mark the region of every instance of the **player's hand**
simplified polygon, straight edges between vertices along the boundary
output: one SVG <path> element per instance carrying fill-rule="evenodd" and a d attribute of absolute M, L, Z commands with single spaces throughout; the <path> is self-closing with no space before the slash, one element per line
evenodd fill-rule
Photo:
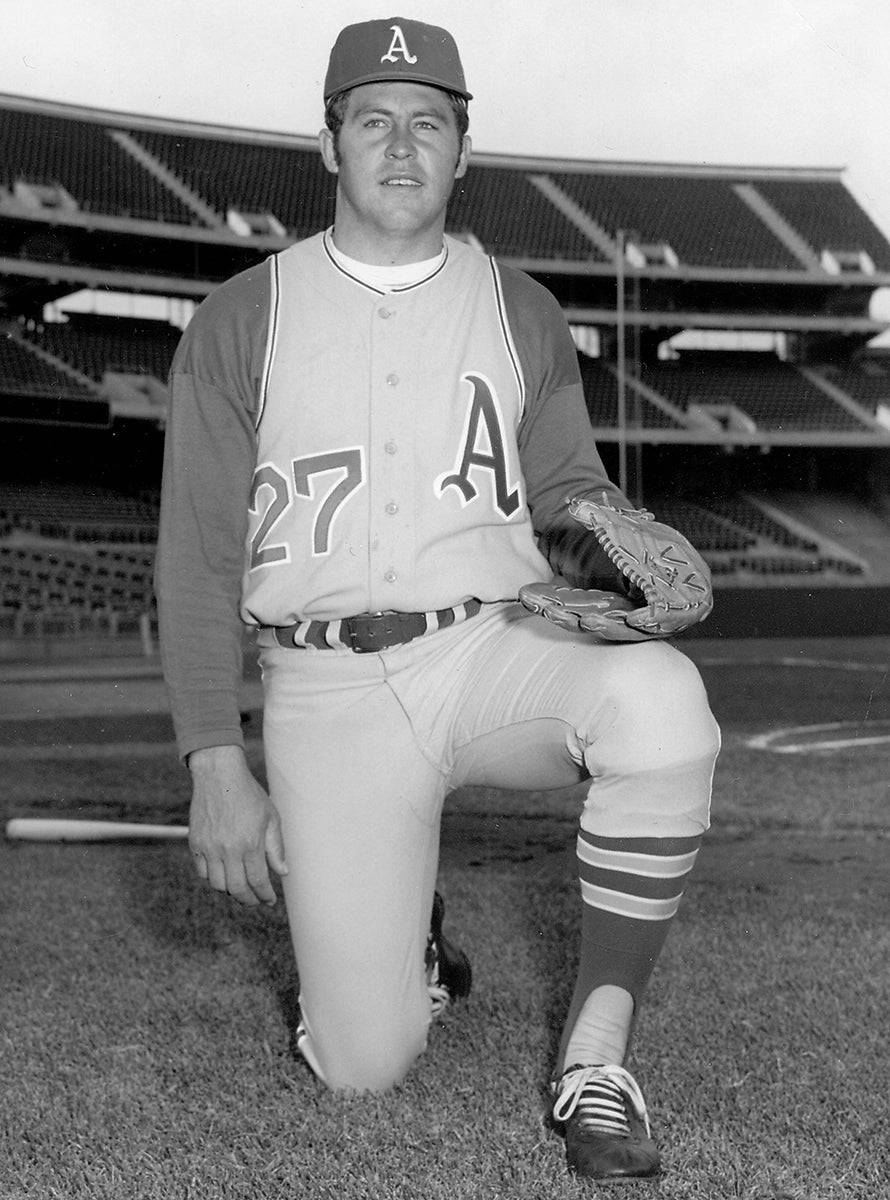
<path fill-rule="evenodd" d="M 249 770 L 243 751 L 238 746 L 219 746 L 193 752 L 189 757 L 193 786 L 189 823 L 189 844 L 198 875 L 218 891 L 227 893 L 240 903 L 248 906 L 275 905 L 276 895 L 269 872 L 270 867 L 280 875 L 287 874 L 279 816 L 268 796 Z"/>

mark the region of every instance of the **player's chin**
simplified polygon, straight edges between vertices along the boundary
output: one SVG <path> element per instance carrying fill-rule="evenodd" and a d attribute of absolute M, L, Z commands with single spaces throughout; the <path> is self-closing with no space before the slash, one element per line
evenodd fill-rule
<path fill-rule="evenodd" d="M 438 224 L 443 207 L 434 203 L 430 195 L 421 189 L 405 193 L 401 191 L 381 189 L 381 196 L 375 210 L 379 223 L 388 230 L 404 234 L 415 234 L 422 233 Z"/>
<path fill-rule="evenodd" d="M 401 207 L 415 212 L 419 210 L 431 216 L 440 216 L 446 209 L 451 190 L 450 186 L 446 188 L 433 181 L 426 181 L 417 186 L 394 185 L 383 183 L 378 190 L 378 195 L 386 206 Z"/>

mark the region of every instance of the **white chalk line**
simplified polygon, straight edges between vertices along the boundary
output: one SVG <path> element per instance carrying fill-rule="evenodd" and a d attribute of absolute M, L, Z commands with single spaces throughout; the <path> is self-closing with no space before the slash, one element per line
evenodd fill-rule
<path fill-rule="evenodd" d="M 742 738 L 740 743 L 747 749 L 783 754 L 825 753 L 846 749 L 890 744 L 890 728 L 885 732 L 871 732 L 873 725 L 886 725 L 890 723 L 839 722 L 831 724 L 790 727 Z M 0 761 L 9 763 L 44 761 L 94 761 L 118 759 L 148 759 L 167 758 L 174 762 L 179 756 L 175 744 L 159 742 L 121 742 L 113 743 L 65 745 L 20 745 L 0 748 Z M 246 747 L 262 745 L 259 738 L 244 739 Z M 855 730 L 850 736 L 828 736 L 839 734 L 846 730 Z M 784 741 L 790 737 L 797 737 L 794 741 Z"/>
<path fill-rule="evenodd" d="M 695 658 L 697 665 L 710 667 L 733 666 L 801 667 L 809 669 L 832 669 L 853 672 L 874 672 L 883 673 L 890 672 L 890 663 L 865 663 L 854 661 L 808 658 L 788 656 L 763 658 L 729 657 L 725 658 L 713 657 Z"/>
<path fill-rule="evenodd" d="M 750 749 L 785 754 L 827 753 L 847 749 L 890 744 L 890 722 L 859 722 L 851 721 L 791 727 L 771 731 L 744 739 L 745 746 Z M 844 731 L 852 731 L 849 736 L 843 736 Z M 788 737 L 799 740 L 787 741 Z"/>

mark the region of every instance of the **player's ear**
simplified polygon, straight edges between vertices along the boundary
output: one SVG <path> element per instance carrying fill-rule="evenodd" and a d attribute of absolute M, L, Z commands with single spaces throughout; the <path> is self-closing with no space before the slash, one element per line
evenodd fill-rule
<path fill-rule="evenodd" d="M 319 146 L 322 159 L 327 170 L 333 174 L 338 174 L 339 168 L 339 156 L 336 149 L 334 136 L 329 128 L 325 127 L 319 132 Z"/>
<path fill-rule="evenodd" d="M 470 136 L 465 134 L 462 139 L 461 146 L 455 170 L 455 178 L 462 178 L 466 173 L 472 148 Z"/>

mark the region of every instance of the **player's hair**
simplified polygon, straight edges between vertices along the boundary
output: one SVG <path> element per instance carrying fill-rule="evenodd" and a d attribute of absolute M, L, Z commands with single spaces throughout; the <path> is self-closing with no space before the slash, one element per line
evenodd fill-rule
<path fill-rule="evenodd" d="M 324 116 L 325 124 L 333 136 L 334 151 L 339 162 L 339 135 L 344 119 L 349 96 L 353 89 L 348 89 L 331 98 L 326 107 Z M 468 131 L 469 121 L 468 107 L 465 99 L 457 93 L 445 90 L 445 94 L 448 98 L 455 117 L 458 136 L 458 147 L 462 145 L 464 137 Z"/>

